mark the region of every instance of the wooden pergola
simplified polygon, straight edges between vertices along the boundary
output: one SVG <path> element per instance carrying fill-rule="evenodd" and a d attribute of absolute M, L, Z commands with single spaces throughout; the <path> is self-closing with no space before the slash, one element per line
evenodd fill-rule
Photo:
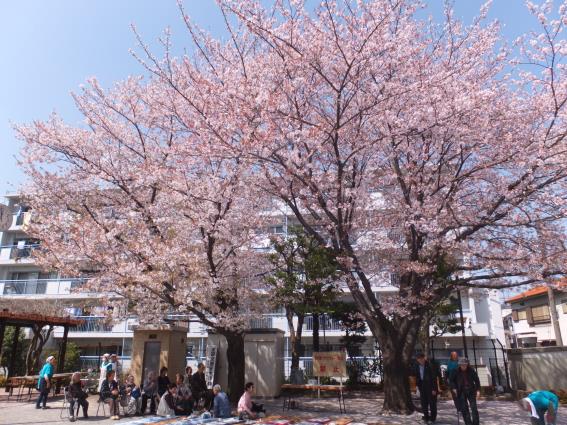
<path fill-rule="evenodd" d="M 15 330 L 12 342 L 12 349 L 9 363 L 8 378 L 13 376 L 16 358 L 16 354 L 18 346 L 18 337 L 21 328 L 37 328 L 41 329 L 46 326 L 59 326 L 64 328 L 63 339 L 62 343 L 60 347 L 59 356 L 57 360 L 57 373 L 63 372 L 67 342 L 69 328 L 79 325 L 84 321 L 75 318 L 67 317 L 49 316 L 33 313 L 4 310 L 0 312 L 0 355 L 4 340 L 5 330 L 7 326 L 14 326 Z"/>

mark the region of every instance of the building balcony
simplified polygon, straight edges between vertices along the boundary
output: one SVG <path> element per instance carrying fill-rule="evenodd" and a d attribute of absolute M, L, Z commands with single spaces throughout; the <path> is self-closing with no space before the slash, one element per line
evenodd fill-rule
<path fill-rule="evenodd" d="M 81 325 L 75 327 L 69 328 L 68 338 L 125 338 L 133 336 L 133 327 L 138 323 L 137 319 L 131 318 L 117 322 L 110 322 L 106 317 L 100 316 L 75 316 L 74 318 L 84 321 Z M 63 328 L 56 328 L 54 332 L 54 338 L 60 338 L 63 336 Z"/>
<path fill-rule="evenodd" d="M 31 217 L 31 211 L 24 212 L 17 212 L 12 215 L 12 220 L 8 222 L 8 226 L 5 228 L 0 228 L 0 232 L 9 231 L 21 231 L 25 230 L 25 227 L 30 223 Z"/>
<path fill-rule="evenodd" d="M 326 332 L 342 332 L 343 330 L 340 321 L 331 318 L 325 315 L 321 315 L 319 319 L 319 331 L 321 332 L 325 331 Z M 305 320 L 303 327 L 303 331 L 313 331 L 313 317 L 308 315 Z"/>
<path fill-rule="evenodd" d="M 12 245 L 0 246 L 0 264 L 11 264 L 9 265 L 18 264 L 32 264 L 33 260 L 32 255 L 34 251 L 39 248 L 39 244 L 27 244 L 25 245 Z"/>
<path fill-rule="evenodd" d="M 71 295 L 74 289 L 84 284 L 87 279 L 75 278 L 58 278 L 54 279 L 40 279 L 18 280 L 0 280 L 0 296 L 18 296 L 41 295 Z M 83 293 L 72 294 L 77 297 L 85 296 Z"/>

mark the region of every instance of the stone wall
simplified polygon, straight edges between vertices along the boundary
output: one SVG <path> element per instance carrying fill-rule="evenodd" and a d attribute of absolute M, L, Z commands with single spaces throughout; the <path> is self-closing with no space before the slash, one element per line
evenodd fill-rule
<path fill-rule="evenodd" d="M 545 389 L 550 389 L 554 390 L 567 389 L 567 347 L 537 347 L 533 348 L 513 349 L 508 350 L 509 368 L 512 388 L 515 390 L 530 391 Z"/>

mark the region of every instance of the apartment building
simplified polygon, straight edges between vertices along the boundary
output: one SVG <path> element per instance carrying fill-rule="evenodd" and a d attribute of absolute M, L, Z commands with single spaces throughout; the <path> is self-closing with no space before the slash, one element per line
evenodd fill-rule
<path fill-rule="evenodd" d="M 552 346 L 557 345 L 556 335 L 552 322 L 548 290 L 548 286 L 537 286 L 507 299 L 506 302 L 509 308 L 505 313 L 503 318 L 506 328 L 506 339 L 510 348 L 522 348 L 542 346 Z M 567 283 L 561 282 L 554 290 L 554 295 L 559 326 L 563 343 L 567 343 Z"/>
<path fill-rule="evenodd" d="M 121 356 L 124 368 L 128 369 L 132 347 L 133 327 L 138 323 L 135 317 L 110 322 L 106 319 L 109 308 L 119 308 L 124 304 L 119 296 L 108 294 L 102 299 L 101 294 L 81 291 L 81 287 L 88 278 L 88 274 L 81 278 L 69 278 L 56 273 L 43 271 L 34 263 L 32 253 L 40 247 L 40 242 L 27 236 L 25 230 L 33 213 L 17 195 L 8 195 L 7 207 L 12 217 L 10 223 L 0 230 L 0 302 L 11 297 L 33 301 L 39 299 L 50 299 L 58 303 L 72 315 L 82 319 L 84 324 L 69 331 L 68 339 L 80 347 L 82 368 L 96 368 L 100 360 L 100 356 L 106 352 L 116 353 Z M 496 364 L 503 359 L 499 346 L 505 342 L 498 292 L 478 289 L 462 291 L 462 308 L 465 324 L 465 336 L 468 348 L 467 355 L 479 366 L 485 365 L 489 371 L 491 362 Z M 207 344 L 207 328 L 196 320 L 188 321 L 187 338 L 187 364 L 195 364 L 204 357 Z M 456 351 L 461 355 L 465 354 L 462 333 L 440 335 L 431 340 L 431 355 L 442 363 L 447 360 L 451 351 Z M 287 375 L 290 362 L 289 329 L 283 309 L 278 309 L 251 322 L 251 328 L 276 328 L 284 331 L 286 341 L 284 355 Z M 324 315 L 320 318 L 320 345 L 323 350 L 340 349 L 344 331 L 339 322 Z M 270 214 L 273 218 L 273 225 L 266 229 L 266 233 L 285 235 L 294 223 L 291 212 L 282 208 Z M 300 366 L 309 371 L 311 367 L 313 318 L 307 317 L 303 326 L 303 352 Z M 392 293 L 396 288 L 392 284 L 397 277 L 386 273 L 373 282 L 373 291 L 379 296 Z M 374 338 L 368 330 L 365 334 L 366 340 L 361 347 L 361 361 L 365 358 L 375 358 L 379 355 Z M 63 335 L 63 330 L 55 329 L 52 344 L 57 342 Z M 341 296 L 344 301 L 352 300 L 345 286 Z M 268 245 L 264 244 L 257 249 L 266 250 Z"/>

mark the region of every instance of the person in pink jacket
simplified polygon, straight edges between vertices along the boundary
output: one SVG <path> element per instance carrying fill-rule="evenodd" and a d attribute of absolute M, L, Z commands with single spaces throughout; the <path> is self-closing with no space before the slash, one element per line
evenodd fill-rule
<path fill-rule="evenodd" d="M 255 390 L 254 384 L 252 382 L 248 382 L 245 386 L 245 391 L 241 397 L 238 403 L 237 409 L 238 413 L 241 418 L 246 415 L 250 419 L 256 419 L 260 413 L 265 413 L 263 406 L 257 404 L 252 401 L 252 396 Z"/>

